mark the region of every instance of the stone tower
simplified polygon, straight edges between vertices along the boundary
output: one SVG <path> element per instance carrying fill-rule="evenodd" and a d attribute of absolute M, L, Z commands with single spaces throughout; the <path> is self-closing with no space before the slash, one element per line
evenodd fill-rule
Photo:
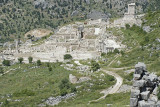
<path fill-rule="evenodd" d="M 132 4 L 128 4 L 128 14 L 131 15 L 135 15 L 135 3 L 130 3 Z"/>

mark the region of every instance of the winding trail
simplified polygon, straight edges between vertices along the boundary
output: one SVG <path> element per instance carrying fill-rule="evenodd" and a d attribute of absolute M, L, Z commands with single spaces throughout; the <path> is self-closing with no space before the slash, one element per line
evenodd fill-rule
<path fill-rule="evenodd" d="M 102 99 L 106 99 L 104 98 L 109 94 L 113 94 L 117 92 L 121 86 L 123 82 L 123 78 L 121 77 L 117 74 L 111 71 L 106 71 L 108 70 L 101 69 L 101 70 L 109 75 L 114 76 L 114 79 L 115 77 L 117 81 L 115 85 L 110 87 L 111 88 L 108 88 L 102 91 L 101 93 L 105 93 L 103 94 L 105 95 L 96 100 L 89 101 L 89 105 L 91 102 L 96 102 Z"/>
<path fill-rule="evenodd" d="M 0 76 L 4 75 L 10 72 L 10 71 L 17 70 L 15 69 L 11 69 L 7 71 L 2 74 L 0 74 Z"/>

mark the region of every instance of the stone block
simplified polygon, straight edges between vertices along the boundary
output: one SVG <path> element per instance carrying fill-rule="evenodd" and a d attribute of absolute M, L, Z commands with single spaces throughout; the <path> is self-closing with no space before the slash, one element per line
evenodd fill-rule
<path fill-rule="evenodd" d="M 136 87 L 144 87 L 146 82 L 145 80 L 139 80 L 137 81 L 133 81 L 133 86 Z"/>
<path fill-rule="evenodd" d="M 153 102 L 147 102 L 143 100 L 138 102 L 138 107 L 156 107 L 156 104 Z"/>
<path fill-rule="evenodd" d="M 136 68 L 135 69 L 135 74 L 140 74 L 140 76 L 143 72 L 143 69 L 138 67 Z"/>
<path fill-rule="evenodd" d="M 148 100 L 150 93 L 150 91 L 144 91 L 146 92 L 142 92 L 141 95 L 141 99 L 146 100 Z"/>
<path fill-rule="evenodd" d="M 157 86 L 156 86 L 153 91 L 152 94 L 157 95 L 159 93 L 158 88 Z"/>
<path fill-rule="evenodd" d="M 138 103 L 138 98 L 130 98 L 130 107 L 136 107 Z"/>
<path fill-rule="evenodd" d="M 140 90 L 132 89 L 131 92 L 131 98 L 139 98 L 140 92 Z"/>
<path fill-rule="evenodd" d="M 142 77 L 141 76 L 140 74 L 134 74 L 134 80 L 138 80 Z"/>
<path fill-rule="evenodd" d="M 144 63 L 140 62 L 137 62 L 139 63 L 135 65 L 136 72 L 135 70 L 136 74 L 143 73 L 143 71 L 146 71 L 146 65 Z"/>
<path fill-rule="evenodd" d="M 160 107 L 160 101 L 158 101 L 156 105 L 156 107 Z"/>
<path fill-rule="evenodd" d="M 146 87 L 146 91 L 152 91 L 153 89 L 153 87 Z"/>
<path fill-rule="evenodd" d="M 152 101 L 156 103 L 158 102 L 158 97 L 155 95 L 150 95 L 149 100 L 147 101 Z"/>

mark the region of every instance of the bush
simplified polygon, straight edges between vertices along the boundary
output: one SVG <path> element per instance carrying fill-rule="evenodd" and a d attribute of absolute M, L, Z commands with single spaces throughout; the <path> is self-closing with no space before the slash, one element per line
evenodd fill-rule
<path fill-rule="evenodd" d="M 108 76 L 109 81 L 114 81 L 116 79 L 112 76 Z"/>
<path fill-rule="evenodd" d="M 3 74 L 4 73 L 3 68 L 4 67 L 0 67 L 0 74 Z"/>
<path fill-rule="evenodd" d="M 129 29 L 131 27 L 129 26 L 131 25 L 127 24 L 125 25 L 126 29 Z"/>
<path fill-rule="evenodd" d="M 116 49 L 115 48 L 114 53 L 118 53 L 119 54 L 120 53 L 118 49 Z"/>
<path fill-rule="evenodd" d="M 65 54 L 64 56 L 64 60 L 71 59 L 72 59 L 72 56 L 69 54 Z"/>
<path fill-rule="evenodd" d="M 23 89 L 25 90 L 20 90 L 22 91 L 18 92 L 13 93 L 13 96 L 17 97 L 24 96 L 34 96 L 36 94 L 32 91 L 27 89 Z"/>
<path fill-rule="evenodd" d="M 71 89 L 71 93 L 73 93 L 77 91 L 76 87 L 73 87 L 72 85 Z"/>
<path fill-rule="evenodd" d="M 23 60 L 23 58 L 21 57 L 19 58 L 18 59 L 19 63 L 22 64 Z"/>
<path fill-rule="evenodd" d="M 32 63 L 33 59 L 32 57 L 28 57 L 29 64 L 30 63 Z"/>
<path fill-rule="evenodd" d="M 59 86 L 60 90 L 65 89 L 63 88 L 69 89 L 70 87 L 69 80 L 66 78 L 62 79 L 62 80 Z"/>
<path fill-rule="evenodd" d="M 96 71 L 99 69 L 100 69 L 100 65 L 95 61 L 91 61 L 91 70 Z"/>
<path fill-rule="evenodd" d="M 68 92 L 67 93 L 67 89 L 63 88 L 65 89 L 61 89 L 60 92 L 61 96 L 65 96 Z"/>
<path fill-rule="evenodd" d="M 41 64 L 41 60 L 37 60 L 37 66 L 40 66 Z"/>
<path fill-rule="evenodd" d="M 10 66 L 10 60 L 5 60 L 1 63 L 5 66 Z"/>
<path fill-rule="evenodd" d="M 52 67 L 49 67 L 48 70 L 51 71 L 52 71 Z"/>

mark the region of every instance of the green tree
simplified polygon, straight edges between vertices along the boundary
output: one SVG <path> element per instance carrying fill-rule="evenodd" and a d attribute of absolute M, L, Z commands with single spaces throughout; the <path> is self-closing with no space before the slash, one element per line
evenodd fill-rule
<path fill-rule="evenodd" d="M 37 60 L 37 66 L 40 66 L 41 64 L 41 60 Z"/>
<path fill-rule="evenodd" d="M 5 66 L 10 66 L 10 60 L 3 60 L 2 64 Z"/>
<path fill-rule="evenodd" d="M 99 69 L 100 69 L 100 65 L 95 61 L 92 60 L 91 63 L 91 70 L 96 71 Z"/>
<path fill-rule="evenodd" d="M 72 59 L 72 56 L 69 54 L 65 54 L 64 56 L 64 60 L 71 59 Z"/>
<path fill-rule="evenodd" d="M 32 63 L 33 59 L 33 57 L 28 57 L 29 64 L 30 63 Z"/>
<path fill-rule="evenodd" d="M 23 60 L 23 58 L 21 57 L 19 58 L 18 59 L 19 63 L 22 64 Z"/>

